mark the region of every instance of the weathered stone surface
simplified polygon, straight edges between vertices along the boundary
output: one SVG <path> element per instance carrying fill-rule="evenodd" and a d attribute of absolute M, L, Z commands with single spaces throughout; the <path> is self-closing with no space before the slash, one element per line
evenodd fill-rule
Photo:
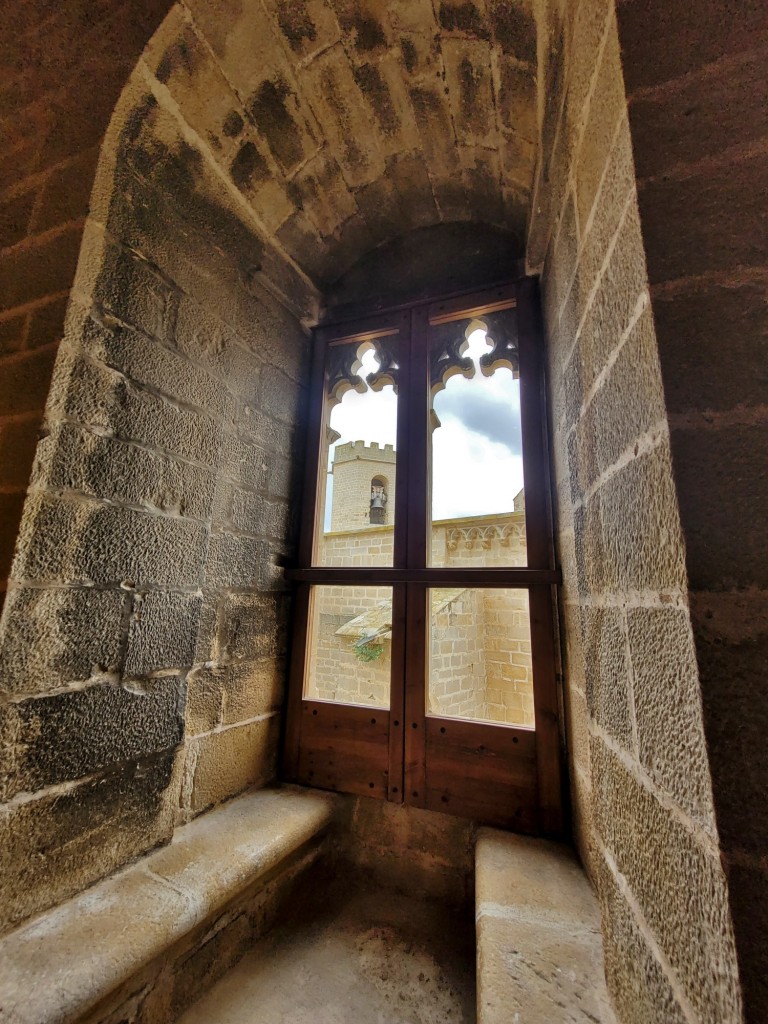
<path fill-rule="evenodd" d="M 38 1020 L 78 1020 L 149 965 L 165 957 L 173 944 L 190 937 L 193 949 L 204 948 L 205 933 L 194 931 L 255 885 L 267 872 L 281 871 L 274 883 L 279 892 L 296 877 L 295 854 L 328 826 L 334 812 L 336 797 L 287 790 L 249 794 L 177 831 L 171 845 L 63 904 L 43 917 L 20 928 L 2 943 L 4 970 L 0 988 L 4 1008 L 21 1024 Z M 39 983 L 44 976 L 50 979 L 48 985 Z"/>
<path fill-rule="evenodd" d="M 275 779 L 279 720 L 275 715 L 240 726 L 231 727 L 193 740 L 188 747 L 194 752 L 191 808 L 194 813 L 199 813 L 241 792 L 252 785 L 263 785 Z"/>
<path fill-rule="evenodd" d="M 99 775 L 63 792 L 42 793 L 37 799 L 4 807 L 0 823 L 3 839 L 0 845 L 0 926 L 2 930 L 69 897 L 170 837 L 172 832 L 175 807 L 178 801 L 178 783 L 174 781 L 174 754 L 163 753 L 158 756 Z"/>
<path fill-rule="evenodd" d="M 613 608 L 603 609 L 585 607 L 581 609 L 583 648 L 586 677 L 586 699 L 591 712 L 598 724 L 613 736 L 627 749 L 632 749 L 633 739 L 629 675 L 628 644 L 624 615 L 621 610 Z"/>
<path fill-rule="evenodd" d="M 701 715 L 701 696 L 689 616 L 683 609 L 638 609 L 627 610 L 627 621 L 629 649 L 632 662 L 633 693 L 640 759 L 650 776 L 673 796 L 676 801 L 703 824 L 712 825 L 714 819 Z"/>
<path fill-rule="evenodd" d="M 143 676 L 153 672 L 170 669 L 183 670 L 191 666 L 194 658 L 196 638 L 202 598 L 198 595 L 151 592 L 143 594 L 138 592 L 133 595 L 124 673 L 128 676 Z"/>
<path fill-rule="evenodd" d="M 345 823 L 346 834 L 342 851 L 349 871 L 363 880 L 364 884 L 398 892 L 420 899 L 425 896 L 458 907 L 465 907 L 472 890 L 472 824 L 466 820 L 416 808 L 368 798 L 355 798 L 348 810 L 349 818 Z"/>
<path fill-rule="evenodd" d="M 286 600 L 283 595 L 257 593 L 246 595 L 233 594 L 224 599 L 219 612 L 219 637 L 218 658 L 222 660 L 247 659 L 281 653 L 285 646 Z"/>
<path fill-rule="evenodd" d="M 124 442 L 68 424 L 61 424 L 39 443 L 33 478 L 35 483 L 57 490 L 70 490 L 101 499 L 205 520 L 210 516 L 215 480 L 214 472 L 202 466 L 167 457 L 162 451 L 150 452 L 138 445 Z M 158 442 L 173 442 L 173 437 L 157 437 Z"/>
<path fill-rule="evenodd" d="M 606 845 L 612 852 L 619 871 L 624 875 L 639 904 L 646 921 L 658 938 L 690 1001 L 703 1021 L 737 1020 L 740 1000 L 732 926 L 723 892 L 725 884 L 722 865 L 708 843 L 686 829 L 680 821 L 666 810 L 599 739 L 591 744 L 597 827 Z"/>
<path fill-rule="evenodd" d="M 20 792 L 33 793 L 52 785 L 78 779 L 104 768 L 176 747 L 182 739 L 184 686 L 177 677 L 153 681 L 138 692 L 104 684 L 3 705 L 0 711 L 0 734 L 2 738 L 0 762 L 0 798 L 8 800 Z"/>
<path fill-rule="evenodd" d="M 623 1024 L 647 1024 L 651 1021 L 662 1020 L 671 1024 L 684 1024 L 687 1018 L 677 999 L 669 981 L 648 946 L 647 940 L 639 928 L 632 911 L 619 891 L 607 868 L 603 864 L 599 878 L 600 894 L 603 907 L 605 962 L 606 979 L 614 1006 Z"/>
<path fill-rule="evenodd" d="M 229 725 L 279 710 L 283 702 L 286 678 L 286 666 L 284 658 L 262 658 L 257 661 L 236 663 L 227 668 L 226 686 L 223 692 L 222 724 Z"/>
<path fill-rule="evenodd" d="M 95 675 L 116 673 L 119 669 L 122 655 L 122 624 L 129 598 L 125 591 L 68 587 L 61 589 L 38 589 L 12 588 L 6 601 L 2 658 L 0 662 L 0 689 L 12 693 L 41 693 L 52 687 L 86 680 Z"/>
<path fill-rule="evenodd" d="M 608 1019 L 597 900 L 571 851 L 561 846 L 483 829 L 479 832 L 476 844 L 477 998 L 479 1024 L 507 1021 L 510 1013 L 553 1022 L 589 1022 Z"/>

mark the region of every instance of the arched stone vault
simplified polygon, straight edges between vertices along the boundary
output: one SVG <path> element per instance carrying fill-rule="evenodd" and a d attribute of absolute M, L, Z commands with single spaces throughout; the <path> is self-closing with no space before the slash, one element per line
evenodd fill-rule
<path fill-rule="evenodd" d="M 183 141 L 167 136 L 167 153 L 154 155 L 181 163 L 193 174 L 195 160 L 211 161 L 241 214 L 259 237 L 275 246 L 293 270 L 322 291 L 371 249 L 414 228 L 443 222 L 472 221 L 505 227 L 516 235 L 522 254 L 534 163 L 536 131 L 536 39 L 533 13 L 527 2 L 449 3 L 403 0 L 365 5 L 339 0 L 299 5 L 223 2 L 211 4 L 196 0 L 174 6 L 140 62 L 132 83 L 145 91 L 142 122 L 159 124 L 178 112 L 195 135 Z"/>

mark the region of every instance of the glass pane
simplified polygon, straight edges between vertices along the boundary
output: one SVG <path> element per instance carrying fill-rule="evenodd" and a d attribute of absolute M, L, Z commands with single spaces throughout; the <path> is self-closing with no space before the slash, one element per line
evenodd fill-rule
<path fill-rule="evenodd" d="M 533 684 L 528 599 L 527 589 L 434 588 L 430 590 L 430 638 L 427 713 L 434 716 L 468 719 L 492 723 L 530 727 L 534 726 Z"/>
<path fill-rule="evenodd" d="M 391 662 L 392 587 L 316 586 L 313 590 L 310 610 L 309 655 L 304 695 L 307 699 L 332 701 L 386 709 L 389 705 Z"/>
<path fill-rule="evenodd" d="M 392 566 L 396 483 L 397 358 L 398 348 L 396 335 L 333 346 L 329 349 L 324 416 L 326 442 L 321 457 L 319 489 L 321 496 L 316 535 L 314 564 L 322 566 Z"/>
<path fill-rule="evenodd" d="M 434 325 L 430 329 L 431 407 L 430 485 L 431 489 L 431 536 L 427 551 L 431 566 L 523 566 L 527 564 L 516 311 L 512 309 L 475 318 Z"/>

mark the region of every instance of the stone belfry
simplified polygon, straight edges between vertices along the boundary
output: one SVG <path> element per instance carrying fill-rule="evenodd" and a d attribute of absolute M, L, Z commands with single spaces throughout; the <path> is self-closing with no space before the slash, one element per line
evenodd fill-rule
<path fill-rule="evenodd" d="M 335 450 L 333 466 L 333 490 L 331 516 L 331 532 L 362 529 L 378 525 L 392 525 L 394 520 L 395 494 L 395 471 L 396 453 L 392 444 L 387 444 L 382 447 L 376 442 L 366 445 L 361 439 L 338 446 Z"/>

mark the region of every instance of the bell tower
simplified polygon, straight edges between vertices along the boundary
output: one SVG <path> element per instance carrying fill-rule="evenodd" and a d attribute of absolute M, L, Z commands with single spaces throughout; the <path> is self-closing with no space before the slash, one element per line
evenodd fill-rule
<path fill-rule="evenodd" d="M 331 532 L 363 529 L 367 527 L 392 525 L 394 520 L 396 451 L 391 443 L 380 447 L 376 441 L 367 446 L 363 441 L 355 441 L 336 447 L 332 469 L 333 477 L 333 489 L 331 513 Z"/>

